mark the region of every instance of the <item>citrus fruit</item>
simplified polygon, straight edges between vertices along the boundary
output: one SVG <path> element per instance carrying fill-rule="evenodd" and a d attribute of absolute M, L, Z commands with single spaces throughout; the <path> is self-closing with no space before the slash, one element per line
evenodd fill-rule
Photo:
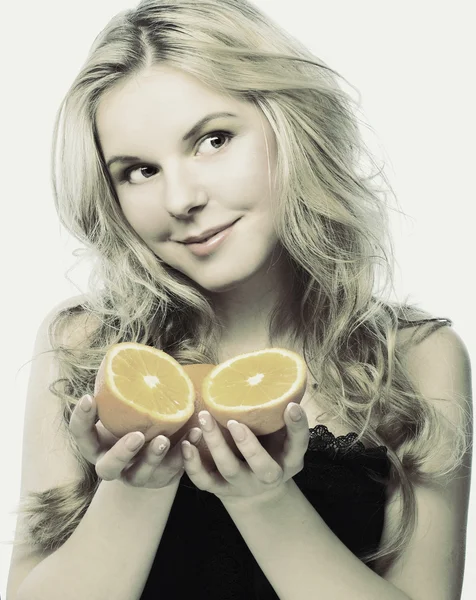
<path fill-rule="evenodd" d="M 202 385 L 202 398 L 206 407 L 216 420 L 225 428 L 229 419 L 234 419 L 248 426 L 253 433 L 258 436 L 276 432 L 285 426 L 283 414 L 287 404 L 291 402 L 300 403 L 305 393 L 307 380 L 307 369 L 306 364 L 300 355 L 290 350 L 279 348 L 269 348 L 259 351 L 238 355 L 214 367 L 206 376 Z"/>
<path fill-rule="evenodd" d="M 94 393 L 97 404 L 99 418 L 105 427 L 117 437 L 121 437 L 132 431 L 139 431 L 144 433 L 146 443 L 159 434 L 169 437 L 183 427 L 193 414 L 195 405 L 195 390 L 192 382 L 182 366 L 172 357 L 166 353 L 153 347 L 133 342 L 123 342 L 109 346 L 96 375 Z"/>
<path fill-rule="evenodd" d="M 216 365 L 210 364 L 191 364 L 182 366 L 190 378 L 195 388 L 195 406 L 193 414 L 184 426 L 170 437 L 171 446 L 175 445 L 175 443 L 193 427 L 200 427 L 198 413 L 203 410 L 208 410 L 203 401 L 201 391 L 203 380 Z M 215 470 L 216 466 L 212 456 L 203 436 L 202 436 L 198 443 L 194 444 L 200 453 L 201 461 L 208 470 Z M 227 428 L 217 423 L 226 442 L 238 458 L 245 460 L 237 447 L 231 434 Z"/>

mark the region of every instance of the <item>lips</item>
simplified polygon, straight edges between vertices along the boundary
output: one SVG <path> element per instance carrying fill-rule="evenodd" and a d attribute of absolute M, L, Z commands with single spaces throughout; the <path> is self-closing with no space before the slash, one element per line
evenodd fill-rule
<path fill-rule="evenodd" d="M 203 257 L 215 254 L 225 243 L 225 240 L 228 239 L 232 232 L 236 221 L 228 226 L 214 234 L 206 241 L 196 242 L 185 244 L 190 252 L 196 256 Z"/>
<path fill-rule="evenodd" d="M 190 244 L 199 243 L 203 243 L 219 233 L 227 229 L 236 223 L 240 219 L 236 219 L 235 221 L 225 225 L 219 228 L 212 230 L 208 233 L 207 233 L 206 237 L 197 236 L 182 242 L 180 242 L 187 245 Z"/>
<path fill-rule="evenodd" d="M 228 226 L 216 231 L 212 234 L 206 238 L 200 239 L 200 241 L 191 242 L 187 242 L 187 244 L 192 243 L 202 243 L 207 241 L 213 237 L 213 236 L 230 226 Z"/>

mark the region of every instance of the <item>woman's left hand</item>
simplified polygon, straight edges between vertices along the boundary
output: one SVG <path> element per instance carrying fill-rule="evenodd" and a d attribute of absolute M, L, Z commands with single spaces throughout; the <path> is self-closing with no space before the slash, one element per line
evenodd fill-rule
<path fill-rule="evenodd" d="M 309 429 L 306 414 L 298 404 L 290 403 L 284 411 L 285 427 L 277 432 L 266 436 L 266 449 L 248 427 L 236 421 L 228 421 L 228 428 L 245 461 L 238 459 L 225 440 L 216 422 L 208 411 L 200 411 L 199 416 L 203 437 L 218 469 L 211 472 L 206 470 L 201 461 L 199 451 L 192 445 L 187 442 L 182 442 L 182 450 L 185 470 L 191 481 L 200 489 L 214 494 L 224 501 L 238 499 L 258 500 L 281 495 L 286 492 L 286 482 L 302 470 L 309 441 Z M 290 411 L 295 406 L 301 415 L 296 422 L 291 418 Z M 238 435 L 241 428 L 242 436 Z"/>

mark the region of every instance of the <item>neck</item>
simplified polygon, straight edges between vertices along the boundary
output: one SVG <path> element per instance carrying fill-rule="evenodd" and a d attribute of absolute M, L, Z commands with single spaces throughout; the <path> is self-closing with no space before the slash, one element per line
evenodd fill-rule
<path fill-rule="evenodd" d="M 221 331 L 221 347 L 234 349 L 241 348 L 261 349 L 270 346 L 269 326 L 272 311 L 281 300 L 288 298 L 293 279 L 290 264 L 286 261 L 282 260 L 266 268 L 263 272 L 257 273 L 247 281 L 241 282 L 231 289 L 212 295 L 212 301 Z M 293 309 L 290 304 L 289 310 Z M 275 339 L 273 346 L 277 343 Z"/>

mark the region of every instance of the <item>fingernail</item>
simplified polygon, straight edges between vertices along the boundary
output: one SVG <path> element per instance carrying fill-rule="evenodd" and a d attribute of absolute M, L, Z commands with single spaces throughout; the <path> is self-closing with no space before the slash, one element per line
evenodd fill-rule
<path fill-rule="evenodd" d="M 211 414 L 209 414 L 205 412 L 201 412 L 200 414 L 199 412 L 199 421 L 204 430 L 208 432 L 212 431 L 213 427 L 213 421 L 210 415 Z"/>
<path fill-rule="evenodd" d="M 190 430 L 187 440 L 194 444 L 195 444 L 199 441 L 202 436 L 202 432 L 200 428 L 194 428 Z"/>
<path fill-rule="evenodd" d="M 167 443 L 165 442 L 163 437 L 159 437 L 154 440 L 152 448 L 154 453 L 158 455 L 162 454 L 165 450 L 167 446 Z"/>
<path fill-rule="evenodd" d="M 191 459 L 193 455 L 193 453 L 191 447 L 190 442 L 186 441 L 183 441 L 181 447 L 182 445 L 183 457 L 187 459 Z"/>
<path fill-rule="evenodd" d="M 87 395 L 81 399 L 80 403 L 80 407 L 84 412 L 88 412 L 91 410 L 92 404 L 91 396 Z"/>
<path fill-rule="evenodd" d="M 291 419 L 295 422 L 299 421 L 302 417 L 302 411 L 299 405 L 292 403 L 292 404 L 289 410 L 289 414 Z"/>
<path fill-rule="evenodd" d="M 126 441 L 126 445 L 127 449 L 132 450 L 136 450 L 140 446 L 144 439 L 144 435 L 139 432 L 134 432 L 127 437 Z"/>

